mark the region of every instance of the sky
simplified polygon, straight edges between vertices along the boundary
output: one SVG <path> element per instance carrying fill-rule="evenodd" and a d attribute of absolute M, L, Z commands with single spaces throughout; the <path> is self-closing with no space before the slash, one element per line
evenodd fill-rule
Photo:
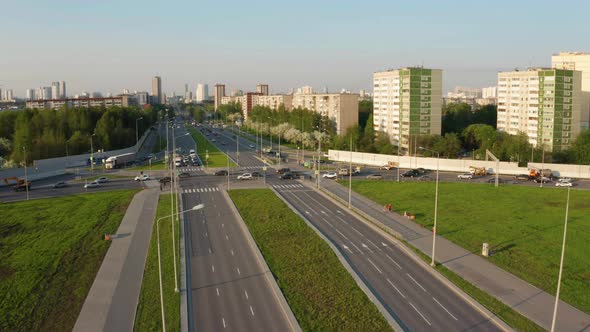
<path fill-rule="evenodd" d="M 483 87 L 496 85 L 498 71 L 535 66 L 550 66 L 552 54 L 561 51 L 590 51 L 590 19 L 590 1 L 496 0 L 351 1 L 347 0 L 249 1 L 218 1 L 54 0 L 0 1 L 1 14 L 0 71 L 0 89 L 11 88 L 17 96 L 24 96 L 25 89 L 51 85 L 52 81 L 65 80 L 68 85 L 68 94 L 95 91 L 121 93 L 123 89 L 151 92 L 151 77 L 161 75 L 164 93 L 183 93 L 186 82 L 193 92 L 197 83 L 208 83 L 210 88 L 216 83 L 225 83 L 227 91 L 238 89 L 253 91 L 257 83 L 269 84 L 271 93 L 287 92 L 291 88 L 309 85 L 319 90 L 326 86 L 329 91 L 371 89 L 373 72 L 410 66 L 443 69 L 443 91 L 449 91 L 456 86 Z"/>

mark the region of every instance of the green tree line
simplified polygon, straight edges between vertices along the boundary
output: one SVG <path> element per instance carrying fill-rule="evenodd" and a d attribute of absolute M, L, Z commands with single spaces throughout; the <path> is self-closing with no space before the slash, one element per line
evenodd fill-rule
<path fill-rule="evenodd" d="M 37 110 L 27 109 L 20 111 L 0 112 L 0 154 L 6 159 L 18 164 L 22 163 L 26 154 L 28 164 L 33 160 L 85 153 L 90 151 L 91 139 L 95 150 L 109 150 L 127 147 L 135 144 L 136 124 L 136 119 L 144 117 L 137 122 L 139 136 L 159 119 L 164 116 L 163 105 L 156 105 L 151 107 L 141 108 L 132 107 L 126 108 L 118 107 L 64 108 L 56 110 Z"/>

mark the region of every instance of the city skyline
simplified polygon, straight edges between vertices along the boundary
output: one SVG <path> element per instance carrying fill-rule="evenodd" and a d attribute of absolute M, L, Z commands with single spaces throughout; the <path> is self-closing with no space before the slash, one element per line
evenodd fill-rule
<path fill-rule="evenodd" d="M 114 0 L 81 4 L 72 1 L 58 0 L 50 4 L 13 2 L 5 5 L 4 10 L 15 13 L 26 12 L 26 16 L 8 15 L 5 22 L 12 28 L 4 37 L 6 47 L 0 63 L 0 85 L 22 98 L 27 89 L 49 84 L 57 78 L 68 82 L 68 94 L 97 91 L 118 93 L 124 89 L 149 91 L 152 76 L 161 76 L 163 93 L 183 93 L 186 82 L 193 90 L 198 83 L 222 83 L 231 88 L 253 91 L 260 81 L 269 84 L 271 93 L 286 92 L 293 88 L 310 85 L 318 89 L 327 85 L 329 91 L 371 89 L 372 74 L 386 69 L 414 66 L 442 69 L 444 73 L 443 92 L 449 91 L 455 86 L 485 87 L 495 85 L 498 72 L 531 67 L 550 67 L 552 54 L 562 51 L 589 51 L 584 34 L 590 26 L 583 16 L 590 4 L 568 1 L 560 6 L 577 8 L 568 13 L 568 20 L 547 28 L 554 11 L 549 1 L 496 2 L 491 6 L 463 1 L 396 4 L 378 1 L 361 4 L 345 1 L 336 6 L 303 1 L 295 7 L 266 1 L 258 1 L 245 8 L 238 2 L 200 4 L 182 1 L 172 5 L 146 1 L 117 4 L 117 11 L 113 12 Z M 58 43 L 37 33 L 40 26 L 49 34 L 60 37 Z M 64 41 L 75 41 L 64 48 Z"/>

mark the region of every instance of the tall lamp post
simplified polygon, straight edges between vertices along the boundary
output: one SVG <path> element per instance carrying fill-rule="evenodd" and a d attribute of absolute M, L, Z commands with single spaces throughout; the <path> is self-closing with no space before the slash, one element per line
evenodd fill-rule
<path fill-rule="evenodd" d="M 26 195 L 26 199 L 29 200 L 29 187 L 27 169 L 27 159 L 26 148 L 27 147 L 23 146 L 24 156 L 25 178 L 25 183 Z"/>
<path fill-rule="evenodd" d="M 176 179 L 176 164 L 174 160 L 174 166 L 173 173 L 171 167 L 171 181 L 172 181 L 170 190 L 171 194 L 171 211 L 178 211 L 178 200 L 177 196 L 178 192 L 178 182 Z M 174 258 L 174 264 L 175 286 L 175 291 L 179 293 L 178 282 L 176 260 L 175 251 L 173 252 Z M 172 233 L 172 240 L 174 248 L 176 248 L 175 243 L 175 231 L 174 220 L 171 215 Z M 179 136 L 173 136 L 173 145 L 174 151 L 173 156 L 175 156 L 176 150 L 175 142 L 176 138 L 178 138 L 189 135 L 189 132 Z"/>
<path fill-rule="evenodd" d="M 564 259 L 566 239 L 567 230 L 568 216 L 569 209 L 570 191 L 570 187 L 568 187 L 566 205 L 564 229 L 562 248 L 561 256 L 560 261 L 560 267 L 558 277 L 557 289 L 556 294 L 552 321 L 551 330 L 549 331 L 553 332 L 555 331 L 555 327 L 557 315 L 558 304 L 559 302 L 560 290 L 562 275 Z"/>
<path fill-rule="evenodd" d="M 202 209 L 204 206 L 203 204 L 199 204 L 190 209 L 183 211 L 171 214 L 170 216 L 165 216 L 160 218 L 156 221 L 157 229 L 157 241 L 158 259 L 159 279 L 160 299 L 161 307 L 162 329 L 165 332 L 166 330 L 165 314 L 164 305 L 164 299 L 162 278 L 161 255 L 159 229 L 159 225 L 160 221 L 168 218 L 172 218 L 177 215 L 191 211 Z M 175 252 L 175 246 L 172 251 Z M 177 292 L 179 290 L 174 290 Z"/>
<path fill-rule="evenodd" d="M 432 258 L 431 263 L 430 265 L 434 267 L 435 265 L 435 245 L 436 241 L 437 223 L 438 198 L 439 175 L 439 160 L 440 156 L 439 152 L 434 151 L 423 147 L 419 147 L 420 150 L 431 151 L 429 152 L 436 153 L 437 157 L 437 169 L 436 174 L 435 197 L 434 220 L 433 234 L 432 249 Z"/>
<path fill-rule="evenodd" d="M 352 207 L 352 135 L 351 133 L 350 142 L 350 151 L 349 170 L 349 191 L 348 204 L 348 208 L 351 209 Z"/>
<path fill-rule="evenodd" d="M 91 155 L 90 159 L 91 167 L 91 175 L 93 175 L 94 156 L 93 141 L 93 137 L 97 134 L 93 133 L 90 137 L 91 147 Z"/>
<path fill-rule="evenodd" d="M 138 145 L 138 121 L 143 119 L 143 117 L 140 117 L 136 119 L 136 146 L 135 144 L 136 148 L 136 153 L 137 153 L 139 149 L 138 148 L 137 143 Z"/>

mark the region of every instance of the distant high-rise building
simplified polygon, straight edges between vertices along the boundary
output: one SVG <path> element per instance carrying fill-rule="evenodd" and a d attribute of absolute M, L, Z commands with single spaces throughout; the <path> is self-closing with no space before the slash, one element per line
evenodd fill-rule
<path fill-rule="evenodd" d="M 52 87 L 42 87 L 42 99 L 49 100 L 47 99 L 52 99 Z"/>
<path fill-rule="evenodd" d="M 154 76 L 152 82 L 152 90 L 153 102 L 157 104 L 162 104 L 164 103 L 162 91 L 161 78 L 158 76 Z"/>
<path fill-rule="evenodd" d="M 436 69 L 414 68 L 401 68 L 403 69 L 375 72 L 373 76 L 373 87 L 374 113 L 373 123 L 375 130 L 385 132 L 394 143 L 407 151 L 415 148 L 419 136 L 426 135 L 441 135 L 442 89 L 442 70 Z"/>
<path fill-rule="evenodd" d="M 138 105 L 144 105 L 149 103 L 149 96 L 148 92 L 135 92 L 135 94 L 137 101 Z"/>
<path fill-rule="evenodd" d="M 221 100 L 225 95 L 225 85 L 223 84 L 215 84 L 214 89 L 214 108 L 216 112 L 218 108 L 221 104 Z"/>
<path fill-rule="evenodd" d="M 581 106 L 580 102 L 581 92 L 581 71 L 561 70 L 546 68 L 533 68 L 526 71 L 500 72 L 498 76 L 498 100 L 497 129 L 515 135 L 521 132 L 526 133 L 532 145 L 550 151 L 560 151 L 568 148 L 581 128 Z"/>
<path fill-rule="evenodd" d="M 493 87 L 482 88 L 482 98 L 487 99 L 493 98 L 497 98 L 497 87 L 495 86 Z"/>
<path fill-rule="evenodd" d="M 196 102 L 202 102 L 208 99 L 208 85 L 206 84 L 199 83 L 197 86 L 195 93 L 196 97 Z"/>
<path fill-rule="evenodd" d="M 313 94 L 313 87 L 309 86 L 304 86 L 302 87 L 297 89 L 297 94 Z"/>
<path fill-rule="evenodd" d="M 586 128 L 590 127 L 590 53 L 578 52 L 561 52 L 552 56 L 552 67 L 558 69 L 564 69 L 580 71 L 581 73 L 581 127 Z"/>
<path fill-rule="evenodd" d="M 35 100 L 35 90 L 33 89 L 27 89 L 26 92 L 26 100 L 28 101 Z"/>
<path fill-rule="evenodd" d="M 261 94 L 262 95 L 269 95 L 269 88 L 268 84 L 258 84 L 256 88 L 256 92 Z"/>
<path fill-rule="evenodd" d="M 63 99 L 67 98 L 66 83 L 65 81 L 59 81 L 59 86 L 60 98 Z"/>
<path fill-rule="evenodd" d="M 127 89 L 123 89 L 123 94 L 127 95 L 128 93 L 129 95 L 129 90 Z"/>
<path fill-rule="evenodd" d="M 5 89 L 4 91 L 0 92 L 0 100 L 8 101 L 12 101 L 14 100 L 13 91 L 12 89 Z"/>
<path fill-rule="evenodd" d="M 61 98 L 61 96 L 59 86 L 59 82 L 52 82 L 51 91 L 51 98 L 49 99 L 57 99 Z"/>

